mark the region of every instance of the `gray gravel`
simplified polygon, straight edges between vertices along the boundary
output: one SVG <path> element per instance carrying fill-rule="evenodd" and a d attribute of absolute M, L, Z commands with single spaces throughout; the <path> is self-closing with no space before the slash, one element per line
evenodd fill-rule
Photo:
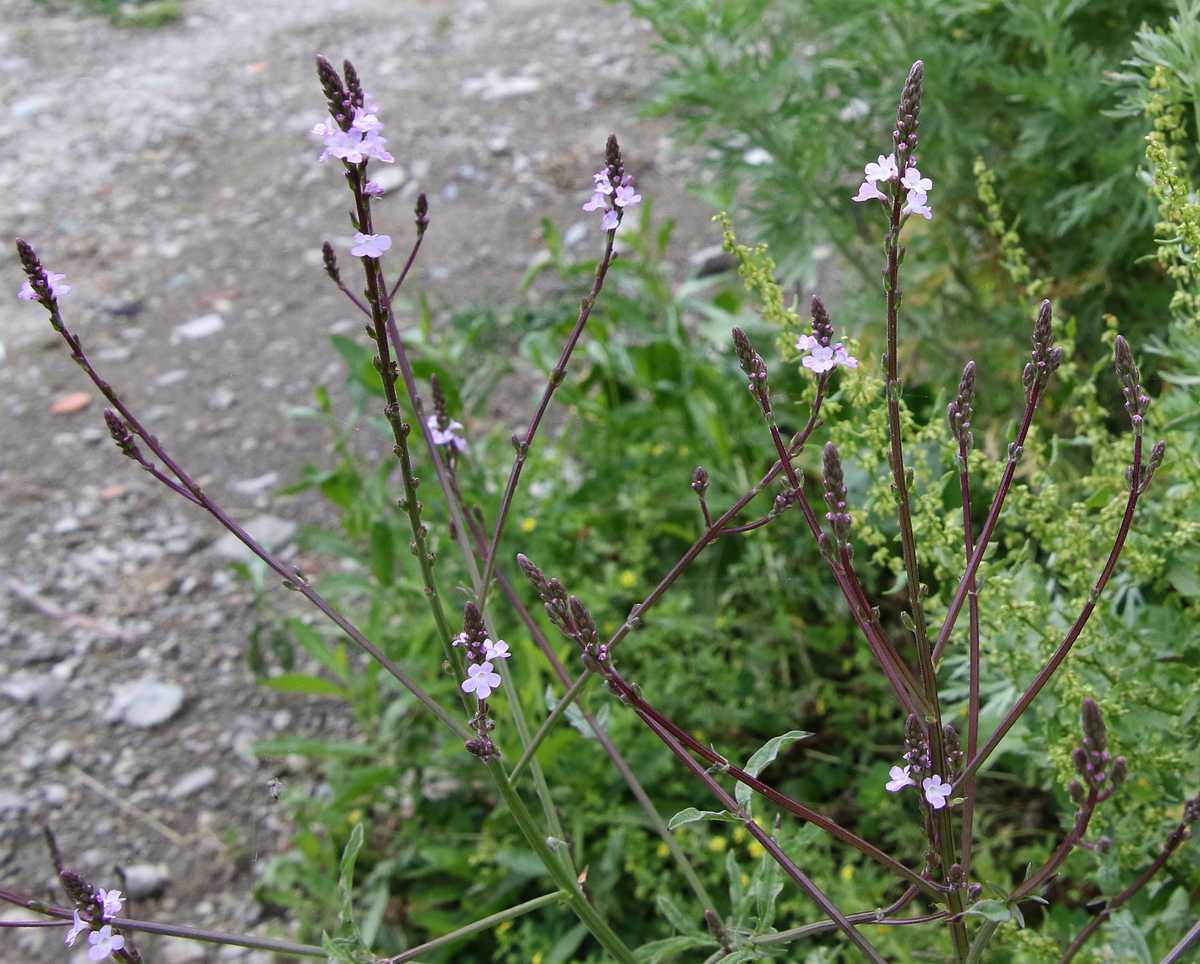
<path fill-rule="evenodd" d="M 434 221 L 414 283 L 439 306 L 484 298 L 512 301 L 517 278 L 540 255 L 540 218 L 556 220 L 583 258 L 599 250 L 597 219 L 580 211 L 609 130 L 617 130 L 642 193 L 655 198 L 658 214 L 680 218 L 676 262 L 719 239 L 703 207 L 683 193 L 695 166 L 672 152 L 663 124 L 636 119 L 636 105 L 654 76 L 649 34 L 618 6 L 587 0 L 250 0 L 186 0 L 184 21 L 161 30 L 129 31 L 22 0 L 0 0 L 0 238 L 24 237 L 75 286 L 63 309 L 103 374 L 233 517 L 265 528 L 286 556 L 296 523 L 328 522 L 327 509 L 314 498 L 276 495 L 306 461 L 320 462 L 327 439 L 315 424 L 284 419 L 287 409 L 309 403 L 313 383 L 340 384 L 341 368 L 326 344 L 328 333 L 361 328 L 319 270 L 321 240 L 347 243 L 346 194 L 307 130 L 324 115 L 312 55 L 353 59 L 380 103 L 396 165 L 387 172 L 397 235 L 402 234 L 418 189 L 429 193 Z M 119 886 L 110 868 L 123 865 L 136 898 L 131 914 L 200 926 L 287 935 L 287 922 L 264 919 L 249 895 L 256 869 L 288 830 L 269 782 L 315 779 L 254 755 L 254 742 L 282 732 L 350 733 L 339 703 L 267 692 L 254 684 L 244 662 L 253 599 L 227 568 L 230 549 L 216 525 L 119 456 L 107 438 L 98 400 L 35 305 L 0 296 L 0 880 L 27 895 L 61 900 L 41 838 L 42 822 L 52 823 L 68 866 L 106 888 Z M 61 930 L 2 929 L 0 960 L 86 961 L 85 951 L 65 952 Z M 149 961 L 264 960 L 242 951 L 146 938 L 138 943 Z M 6 240 L 0 289 L 15 293 L 23 278 Z M 490 413 L 499 425 L 515 417 L 513 401 L 500 392 Z M 53 407 L 76 391 L 89 394 L 61 415 Z M 29 916 L 0 906 L 4 921 Z"/>

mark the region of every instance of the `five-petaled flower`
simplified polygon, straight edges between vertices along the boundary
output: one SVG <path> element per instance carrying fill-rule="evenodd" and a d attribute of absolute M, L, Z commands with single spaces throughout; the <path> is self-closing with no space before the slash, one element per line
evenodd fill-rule
<path fill-rule="evenodd" d="M 499 640 L 494 642 L 489 639 L 485 641 L 485 657 L 488 661 L 495 659 L 506 659 L 511 657 L 511 653 L 508 645 L 504 640 Z"/>
<path fill-rule="evenodd" d="M 939 810 L 946 806 L 952 790 L 952 785 L 942 782 L 940 775 L 935 774 L 922 780 L 922 787 L 925 800 L 934 810 Z"/>
<path fill-rule="evenodd" d="M 889 203 L 893 197 L 879 188 L 878 184 L 897 185 L 904 191 L 905 203 L 901 210 L 902 216 L 916 214 L 931 220 L 932 214 L 928 204 L 928 194 L 933 186 L 932 179 L 923 176 L 912 161 L 902 174 L 898 169 L 894 153 L 887 156 L 879 155 L 876 162 L 868 163 L 864 168 L 865 179 L 852 200 L 865 201 L 876 199 Z"/>
<path fill-rule="evenodd" d="M 360 232 L 355 234 L 354 239 L 355 244 L 351 249 L 351 254 L 358 257 L 364 257 L 379 258 L 383 252 L 391 247 L 391 239 L 389 235 L 367 235 Z"/>
<path fill-rule="evenodd" d="M 821 345 L 819 339 L 812 335 L 801 335 L 795 345 L 798 350 L 811 353 L 802 359 L 803 366 L 818 374 L 827 372 L 839 365 L 851 368 L 858 368 L 858 361 L 854 356 L 850 356 L 842 343 L 829 346 Z"/>
<path fill-rule="evenodd" d="M 102 961 L 114 953 L 124 949 L 125 941 L 123 936 L 113 932 L 111 925 L 106 925 L 89 935 L 89 943 L 93 946 L 89 947 L 89 960 L 96 962 Z"/>
<path fill-rule="evenodd" d="M 444 445 L 454 451 L 461 452 L 465 450 L 466 444 L 464 439 L 454 433 L 464 429 L 463 425 L 455 420 L 450 420 L 448 424 L 444 429 L 439 426 L 439 418 L 437 414 L 432 414 L 427 417 L 426 423 L 430 431 L 434 445 Z"/>
<path fill-rule="evenodd" d="M 892 766 L 889 772 L 890 779 L 886 786 L 886 790 L 890 792 L 896 792 L 909 786 L 915 786 L 915 782 L 912 778 L 910 774 L 911 767 L 907 765 L 902 767 L 898 766 Z"/>
<path fill-rule="evenodd" d="M 481 700 L 486 700 L 494 690 L 498 689 L 502 681 L 500 675 L 494 671 L 491 661 L 470 665 L 467 670 L 469 678 L 460 685 L 463 691 L 469 693 L 473 693 Z"/>

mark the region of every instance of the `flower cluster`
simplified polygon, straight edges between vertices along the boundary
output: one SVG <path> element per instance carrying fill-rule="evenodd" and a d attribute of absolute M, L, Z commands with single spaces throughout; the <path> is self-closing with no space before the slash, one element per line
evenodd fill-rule
<path fill-rule="evenodd" d="M 454 646 L 463 645 L 466 649 L 468 661 L 467 673 L 469 678 L 461 683 L 463 692 L 475 694 L 479 700 L 486 700 L 501 684 L 502 680 L 499 674 L 495 671 L 493 661 L 510 658 L 511 654 L 507 643 L 502 640 L 494 641 L 485 636 L 480 643 L 471 643 L 468 632 L 462 632 L 453 641 Z"/>
<path fill-rule="evenodd" d="M 319 158 L 319 162 L 325 162 L 332 158 L 339 158 L 350 164 L 359 164 L 373 158 L 385 163 L 393 163 L 394 157 L 385 149 L 386 139 L 381 134 L 383 126 L 377 115 L 379 107 L 370 94 L 364 92 L 362 106 L 353 107 L 353 116 L 347 127 L 343 128 L 336 118 L 330 117 L 328 122 L 319 123 L 311 129 L 311 133 L 322 138 L 325 148 Z"/>
<path fill-rule="evenodd" d="M 66 275 L 47 271 L 45 277 L 51 296 L 55 298 L 68 294 L 72 290 L 72 286 L 62 282 Z M 17 296 L 29 301 L 39 301 L 41 297 L 29 281 L 25 281 Z"/>
<path fill-rule="evenodd" d="M 93 922 L 83 917 L 78 909 L 74 913 L 73 924 L 64 942 L 68 946 L 74 946 L 75 941 L 81 933 L 91 930 L 88 939 L 91 946 L 88 952 L 89 960 L 95 962 L 103 961 L 125 947 L 125 938 L 120 934 L 115 932 L 110 924 L 104 923 L 101 927 L 93 929 Z M 96 891 L 89 903 L 100 910 L 100 921 L 107 921 L 117 916 L 125 899 L 118 890 L 105 891 L 101 889 Z"/>
<path fill-rule="evenodd" d="M 939 775 L 933 774 L 922 780 L 921 787 L 926 803 L 935 810 L 940 810 L 946 806 L 952 791 L 952 784 L 944 783 Z M 905 766 L 892 766 L 889 772 L 890 779 L 886 786 L 888 792 L 897 792 L 909 786 L 917 786 L 911 775 L 911 765 Z"/>
<path fill-rule="evenodd" d="M 879 189 L 878 184 L 885 183 L 892 191 L 897 184 L 904 192 L 904 204 L 900 215 L 919 214 L 927 220 L 933 215 L 928 205 L 928 194 L 933 186 L 931 178 L 922 176 L 911 157 L 903 173 L 899 172 L 895 153 L 887 156 L 879 155 L 876 162 L 867 164 L 864 169 L 865 178 L 853 200 L 862 201 L 877 199 L 887 203 L 893 198 Z"/>
<path fill-rule="evenodd" d="M 802 358 L 802 364 L 817 374 L 825 373 L 840 365 L 851 368 L 858 368 L 858 361 L 854 356 L 850 356 L 842 343 L 822 345 L 819 339 L 812 335 L 801 335 L 796 344 L 796 348 L 801 351 L 811 353 Z"/>

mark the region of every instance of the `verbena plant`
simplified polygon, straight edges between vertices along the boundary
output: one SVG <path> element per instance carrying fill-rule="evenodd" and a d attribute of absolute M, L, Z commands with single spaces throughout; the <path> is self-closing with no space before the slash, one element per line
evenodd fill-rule
<path fill-rule="evenodd" d="M 628 342 L 594 315 L 616 274 L 615 241 L 627 213 L 642 203 L 613 136 L 586 209 L 600 214 L 604 245 L 587 294 L 557 353 L 542 332 L 529 342 L 530 355 L 548 360 L 548 381 L 496 495 L 455 417 L 473 393 L 469 357 L 416 358 L 397 321 L 397 298 L 430 219 L 423 195 L 416 206 L 416 241 L 398 273 L 384 270 L 392 238 L 377 229 L 371 164 L 391 162 L 375 104 L 348 62 L 343 73 L 317 61 L 331 119 L 314 128 L 351 188 L 360 292 L 325 244 L 325 271 L 368 319 L 372 373 L 346 342 L 364 401 L 379 392 L 395 463 L 369 474 L 345 445 L 337 469 L 308 478 L 343 508 L 345 537 L 322 545 L 363 565 L 317 583 L 255 542 L 183 469 L 96 371 L 59 310 L 69 286 L 19 240 L 27 300 L 38 301 L 109 405 L 105 418 L 119 450 L 238 536 L 262 563 L 338 631 L 330 638 L 301 618 L 288 622 L 271 685 L 343 696 L 365 735 L 351 746 L 299 740 L 275 747 L 325 756 L 333 798 L 297 802 L 299 859 L 274 865 L 271 896 L 333 910 L 319 946 L 208 934 L 119 917 L 122 898 L 59 867 L 72 906 L 51 906 L 3 888 L 0 898 L 69 923 L 68 944 L 87 936 L 94 959 L 139 960 L 133 934 L 144 929 L 343 961 L 457 960 L 473 945 L 484 960 L 745 960 L 789 954 L 810 961 L 899 959 L 921 953 L 961 960 L 1046 960 L 1045 945 L 1012 927 L 1048 904 L 1043 929 L 1060 960 L 1071 960 L 1103 924 L 1110 947 L 1130 939 L 1128 915 L 1200 818 L 1197 760 L 1184 754 L 1198 714 L 1186 673 L 1169 672 L 1148 692 L 1136 674 L 1165 653 L 1187 667 L 1186 615 L 1152 648 L 1119 620 L 1137 608 L 1142 576 L 1172 554 L 1130 540 L 1142 509 L 1165 531 L 1177 518 L 1144 498 L 1165 460 L 1165 444 L 1144 439 L 1152 408 L 1128 343 L 1113 333 L 1116 378 L 1130 430 L 1116 455 L 1094 380 L 1057 346 L 1049 301 L 1037 308 L 1022 407 L 1004 440 L 990 424 L 980 452 L 973 413 L 982 373 L 970 362 L 946 403 L 948 437 L 909 405 L 900 371 L 902 230 L 931 218 L 932 182 L 915 165 L 924 67 L 915 63 L 903 89 L 890 151 L 867 165 L 856 199 L 885 216 L 885 354 L 873 373 L 816 298 L 807 325 L 786 304 L 767 253 L 726 238 L 768 329 L 785 343 L 788 391 L 783 396 L 743 326 L 733 328 L 733 352 L 753 399 L 739 417 L 722 395 L 718 413 L 698 402 L 676 416 L 693 439 L 714 438 L 721 468 L 691 471 L 692 531 L 674 503 L 658 516 L 620 489 L 621 466 L 660 455 L 647 438 L 607 435 L 584 473 L 561 437 L 537 453 L 551 399 L 560 392 L 585 416 L 655 412 L 678 387 L 715 390 L 714 366 L 689 361 L 680 317 L 664 312 L 661 335 Z M 811 734 L 786 727 L 774 698 L 801 690 L 801 667 L 781 658 L 756 677 L 765 638 L 829 633 L 843 643 L 853 630 L 866 643 L 840 647 L 858 679 L 871 667 L 874 690 L 836 694 L 848 725 L 868 718 L 895 749 L 865 747 L 822 765 Z M 1064 771 L 1065 831 L 1038 846 L 1014 846 L 987 778 L 1003 743 L 1037 787 L 1047 763 Z M 1038 438 L 1033 418 L 1048 399 L 1067 404 L 1084 440 L 1098 446 L 1084 479 L 1100 496 L 1063 514 L 1053 489 L 1084 474 L 1068 460 L 1065 480 L 1040 458 L 1062 442 Z M 1155 700 L 1178 720 L 1183 752 L 1149 741 L 1132 763 L 1109 750 L 1106 717 L 1142 712 Z M 1152 933 L 1134 932 L 1175 962 L 1200 940 L 1200 924 L 1181 935 L 1189 897 L 1176 889 Z M 820 622 L 786 591 L 796 557 L 821 567 L 840 617 Z M 572 797 L 602 788 L 595 754 L 580 753 L 576 732 L 594 740 L 640 810 Z M 780 592 L 723 592 L 714 556 L 782 578 Z M 1090 872 L 1080 853 L 1098 856 L 1097 879 L 1109 901 L 1091 924 L 1077 919 L 1076 902 L 1091 895 L 1059 875 Z M 688 701 L 702 691 L 740 696 L 729 719 L 703 718 Z M 552 472 L 537 497 L 548 510 L 521 517 L 522 480 L 538 468 Z M 614 500 L 600 540 L 580 503 L 600 491 Z M 729 825 L 731 849 L 696 853 L 697 829 Z M 568 377 L 592 320 L 601 337 L 581 380 Z M 823 804 L 822 796 L 844 794 L 856 775 L 857 819 Z M 743 728 L 761 736 L 754 752 L 718 753 Z M 431 893 L 406 895 L 413 912 L 397 927 L 391 898 L 421 884 Z M 692 606 L 689 577 L 732 613 Z M 638 296 L 665 299 L 652 272 L 633 273 Z M 643 838 L 656 840 L 671 873 L 648 870 Z M 641 919 L 632 920 L 623 877 L 632 877 Z M 1108 588 L 1124 592 L 1123 609 L 1100 604 Z M 594 676 L 616 700 L 595 708 Z M 417 490 L 421 458 L 438 482 Z M 762 438 L 757 472 L 745 440 Z M 697 807 L 696 788 L 717 801 L 714 810 Z M 889 703 L 869 714 L 855 698 Z M 673 770 L 643 740 L 670 752 Z M 878 567 L 890 585 L 859 575 Z M 940 475 L 943 448 L 954 469 Z"/>

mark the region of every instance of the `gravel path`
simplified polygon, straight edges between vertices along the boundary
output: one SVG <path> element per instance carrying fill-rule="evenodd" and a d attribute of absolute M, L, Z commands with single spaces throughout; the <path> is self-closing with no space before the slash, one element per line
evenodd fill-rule
<path fill-rule="evenodd" d="M 307 130 L 323 115 L 312 55 L 353 59 L 380 104 L 396 166 L 389 171 L 398 236 L 418 190 L 429 193 L 433 223 L 414 283 L 438 305 L 488 298 L 511 302 L 516 281 L 540 251 L 540 218 L 554 219 L 585 258 L 600 249 L 595 216 L 580 212 L 610 129 L 619 132 L 629 165 L 660 216 L 679 217 L 677 262 L 719 239 L 701 205 L 682 192 L 694 167 L 671 153 L 663 124 L 636 119 L 636 105 L 654 77 L 649 34 L 620 7 L 589 0 L 249 0 L 186 0 L 183 22 L 154 32 L 129 31 L 22 0 L 0 0 L 0 198 L 0 238 L 24 237 L 75 286 L 63 310 L 103 374 L 235 519 L 253 521 L 285 548 L 296 523 L 329 521 L 316 499 L 275 495 L 307 461 L 320 462 L 327 438 L 313 423 L 285 420 L 282 412 L 310 402 L 313 383 L 342 381 L 326 336 L 361 328 L 319 270 L 321 239 L 347 242 L 346 194 Z M 52 823 L 67 865 L 104 887 L 118 886 L 111 867 L 127 868 L 136 916 L 239 931 L 285 932 L 280 920 L 264 920 L 249 895 L 257 862 L 277 848 L 287 827 L 267 788 L 279 765 L 255 757 L 254 742 L 282 732 L 339 733 L 349 726 L 339 704 L 269 692 L 254 685 L 243 659 L 253 616 L 250 592 L 229 573 L 216 525 L 119 456 L 107 438 L 99 402 L 37 307 L 7 296 L 0 301 L 0 860 L 2 886 L 61 902 L 40 831 Z M 86 961 L 85 951 L 64 952 L 61 929 L 0 930 L 0 959 L 29 962 Z M 146 938 L 138 943 L 149 962 L 267 960 L 263 955 Z M 23 278 L 10 252 L 0 289 L 15 292 Z M 511 401 L 497 396 L 492 415 L 501 423 L 514 416 Z M 29 916 L 0 906 L 0 920 Z"/>

